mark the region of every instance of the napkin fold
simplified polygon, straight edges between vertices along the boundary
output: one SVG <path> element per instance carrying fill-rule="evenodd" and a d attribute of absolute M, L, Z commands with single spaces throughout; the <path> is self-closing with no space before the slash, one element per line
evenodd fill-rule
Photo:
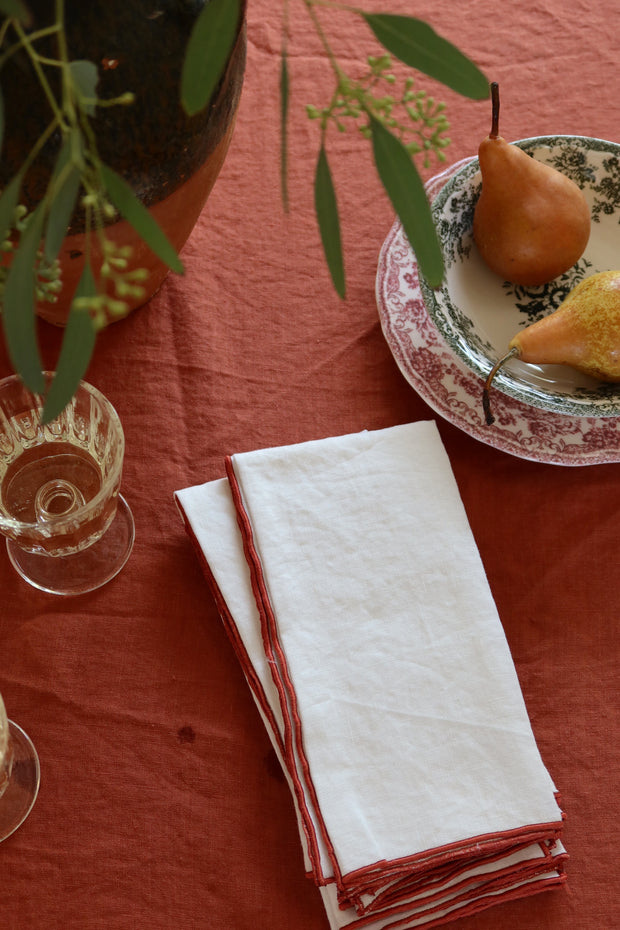
<path fill-rule="evenodd" d="M 307 871 L 320 889 L 331 927 L 376 930 L 436 925 L 507 899 L 532 894 L 564 882 L 563 818 L 554 785 L 537 748 L 510 652 L 448 459 L 434 422 L 417 423 L 234 455 L 225 460 L 228 477 L 176 492 L 176 499 L 292 792 Z"/>

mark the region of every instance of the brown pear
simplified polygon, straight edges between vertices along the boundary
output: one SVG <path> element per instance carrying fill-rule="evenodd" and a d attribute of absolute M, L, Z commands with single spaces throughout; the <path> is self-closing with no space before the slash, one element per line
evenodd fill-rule
<path fill-rule="evenodd" d="M 583 254 L 589 239 L 591 222 L 590 211 L 582 191 L 569 177 L 537 160 L 516 145 L 509 143 L 498 134 L 499 110 L 499 87 L 494 82 L 491 86 L 493 111 L 491 131 L 479 146 L 479 162 L 482 179 L 482 189 L 475 207 L 473 226 L 474 240 L 485 263 L 505 280 L 521 285 L 536 286 L 550 281 L 573 266 Z"/>
<path fill-rule="evenodd" d="M 510 341 L 507 354 L 494 366 L 486 381 L 483 397 L 483 404 L 488 425 L 494 421 L 490 411 L 489 392 L 492 381 L 500 367 L 510 358 L 517 357 L 522 361 L 537 364 L 564 364 L 602 381 L 616 383 L 620 382 L 620 269 L 592 274 L 575 286 L 555 311 L 520 331 Z"/>

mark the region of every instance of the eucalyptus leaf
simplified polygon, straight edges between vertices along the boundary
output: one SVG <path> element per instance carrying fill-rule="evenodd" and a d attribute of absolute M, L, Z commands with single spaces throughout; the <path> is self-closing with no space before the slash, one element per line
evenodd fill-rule
<path fill-rule="evenodd" d="M 380 179 L 401 222 L 406 235 L 415 254 L 418 266 L 432 287 L 438 287 L 442 282 L 444 266 L 442 253 L 423 183 L 407 149 L 400 140 L 386 129 L 383 124 L 374 117 L 370 117 L 370 125 L 374 158 Z"/>
<path fill-rule="evenodd" d="M 75 299 L 95 297 L 97 293 L 97 287 L 90 267 L 87 262 L 77 287 L 65 330 L 60 354 L 53 379 L 46 397 L 42 414 L 42 422 L 47 423 L 55 419 L 64 409 L 76 391 L 88 367 L 94 350 L 96 339 L 96 329 L 93 319 L 86 308 L 75 307 Z"/>
<path fill-rule="evenodd" d="M 101 164 L 102 176 L 106 191 L 114 205 L 135 230 L 154 253 L 170 268 L 177 273 L 182 274 L 184 270 L 182 262 L 165 234 L 144 205 L 140 202 L 127 182 L 108 166 Z"/>
<path fill-rule="evenodd" d="M 35 268 L 37 253 L 42 234 L 44 215 L 44 208 L 42 202 L 30 217 L 26 230 L 22 233 L 18 247 L 13 254 L 4 289 L 2 319 L 8 353 L 14 368 L 31 391 L 41 394 L 45 385 L 36 337 L 35 310 Z"/>
<path fill-rule="evenodd" d="M 281 109 L 280 113 L 281 121 L 281 151 L 280 166 L 281 192 L 284 209 L 287 212 L 289 207 L 288 188 L 288 123 L 289 101 L 289 77 L 287 55 L 286 47 L 283 46 L 281 60 L 280 85 L 280 97 Z"/>
<path fill-rule="evenodd" d="M 344 298 L 346 290 L 345 275 L 342 250 L 339 216 L 335 191 L 326 153 L 323 145 L 321 145 L 316 169 L 314 190 L 315 198 L 315 206 L 324 252 L 335 289 L 340 297 Z"/>
<path fill-rule="evenodd" d="M 31 13 L 26 3 L 21 0 L 0 0 L 0 14 L 17 19 L 25 26 L 29 26 L 32 21 Z"/>
<path fill-rule="evenodd" d="M 77 199 L 78 192 L 80 187 L 80 169 L 78 165 L 71 164 L 72 138 L 70 135 L 65 141 L 55 165 L 54 176 L 51 186 L 52 194 L 52 201 L 50 206 L 46 225 L 44 251 L 46 259 L 51 263 L 56 258 L 66 234 Z"/>
<path fill-rule="evenodd" d="M 454 45 L 440 36 L 425 22 L 419 19 L 402 15 L 361 13 L 378 40 L 389 52 L 411 67 L 422 72 L 464 96 L 474 99 L 485 99 L 489 94 L 489 81 L 475 64 Z"/>
<path fill-rule="evenodd" d="M 193 116 L 208 104 L 227 63 L 236 35 L 240 14 L 240 0 L 211 0 L 202 9 L 194 25 L 187 45 L 181 79 L 181 98 L 182 104 L 188 114 Z"/>
<path fill-rule="evenodd" d="M 99 78 L 97 66 L 91 61 L 87 60 L 74 60 L 69 63 L 69 67 L 72 79 L 82 99 L 84 108 L 86 112 L 89 116 L 95 116 L 95 111 L 96 89 Z"/>
<path fill-rule="evenodd" d="M 7 184 L 0 198 L 0 242 L 4 241 L 14 224 L 15 214 L 15 209 L 17 205 L 21 186 L 22 176 L 21 171 Z"/>

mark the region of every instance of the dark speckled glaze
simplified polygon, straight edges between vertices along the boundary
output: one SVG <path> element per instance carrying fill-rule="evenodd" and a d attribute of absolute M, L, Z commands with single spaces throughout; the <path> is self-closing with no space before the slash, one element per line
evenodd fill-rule
<path fill-rule="evenodd" d="M 206 111 L 189 119 L 180 105 L 180 78 L 183 55 L 193 25 L 206 0 L 66 0 L 66 18 L 70 58 L 92 60 L 99 68 L 98 96 L 108 100 L 130 89 L 136 96 L 134 105 L 99 109 L 93 122 L 101 157 L 130 181 L 140 197 L 148 205 L 162 199 L 187 180 L 216 148 L 233 117 L 240 94 L 245 58 L 245 35 L 240 36 L 227 71 Z M 0 185 L 14 175 L 25 151 L 39 135 L 51 114 L 30 68 L 18 55 L 0 73 L 5 104 L 6 136 L 0 166 Z M 51 23 L 54 0 L 28 0 L 34 17 L 33 29 Z M 40 171 L 31 181 L 30 193 L 33 203 L 38 199 L 43 181 Z M 52 162 L 60 140 L 56 137 L 46 151 L 46 163 Z"/>
<path fill-rule="evenodd" d="M 246 51 L 245 5 L 243 1 L 237 39 L 225 72 L 206 109 L 190 119 L 180 105 L 180 78 L 184 53 L 193 24 L 207 0 L 66 0 L 66 23 L 70 58 L 94 61 L 99 70 L 98 96 L 107 99 L 132 90 L 136 100 L 131 106 L 99 107 L 92 122 L 101 158 L 129 181 L 138 197 L 149 207 L 177 250 L 181 249 L 197 220 L 221 168 L 231 138 L 244 75 Z M 0 188 L 15 175 L 25 154 L 50 120 L 50 109 L 23 55 L 15 55 L 0 74 L 5 107 L 5 137 L 0 163 Z M 82 216 L 76 211 L 60 257 L 64 284 L 62 299 L 56 305 L 40 304 L 39 313 L 50 321 L 62 325 L 66 319 L 68 302 L 81 273 L 83 248 Z M 31 208 L 39 201 L 59 148 L 60 136 L 56 133 L 30 172 L 19 199 Z M 135 306 L 145 302 L 159 287 L 168 270 L 159 266 L 154 257 L 138 247 L 135 260 L 150 272 L 147 294 Z M 36 29 L 52 22 L 54 0 L 28 0 Z M 133 235 L 125 223 L 116 222 L 112 235 L 120 245 L 132 241 Z"/>

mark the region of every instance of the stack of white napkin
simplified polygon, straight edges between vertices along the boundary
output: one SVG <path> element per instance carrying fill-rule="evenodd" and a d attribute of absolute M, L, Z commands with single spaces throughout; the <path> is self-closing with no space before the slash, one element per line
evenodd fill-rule
<path fill-rule="evenodd" d="M 320 888 L 331 928 L 403 929 L 443 923 L 506 899 L 524 896 L 563 883 L 565 852 L 559 838 L 564 823 L 555 788 L 537 749 L 507 643 L 449 463 L 434 422 L 419 423 L 236 455 L 226 460 L 228 478 L 179 491 L 175 496 L 292 791 L 308 873 Z"/>

